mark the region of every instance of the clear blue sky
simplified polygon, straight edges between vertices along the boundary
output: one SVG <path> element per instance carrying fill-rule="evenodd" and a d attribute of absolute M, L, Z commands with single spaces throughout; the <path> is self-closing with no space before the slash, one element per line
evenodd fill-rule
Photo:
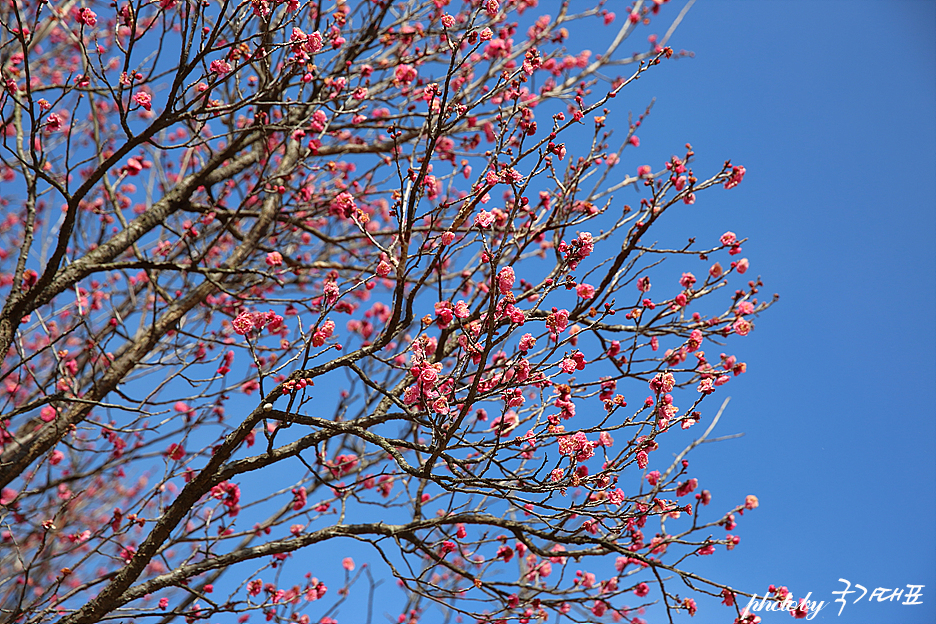
<path fill-rule="evenodd" d="M 739 523 L 740 548 L 699 562 L 700 571 L 758 592 L 771 583 L 788 585 L 798 598 L 810 592 L 821 600 L 834 601 L 842 578 L 869 588 L 861 603 L 827 606 L 813 621 L 926 623 L 936 621 L 936 313 L 936 2 L 737 2 L 700 0 L 690 11 L 671 42 L 674 48 L 694 51 L 696 58 L 667 63 L 627 90 L 624 105 L 639 112 L 651 96 L 658 100 L 640 135 L 646 162 L 659 163 L 688 140 L 711 169 L 727 159 L 748 168 L 744 183 L 733 192 L 707 193 L 696 217 L 678 228 L 710 239 L 728 228 L 751 240 L 743 247 L 754 274 L 763 276 L 766 294 L 781 293 L 780 303 L 761 317 L 746 343 L 730 346 L 748 362 L 748 373 L 731 385 L 732 402 L 719 428 L 720 433 L 746 432 L 743 438 L 701 448 L 694 456 L 695 475 L 726 505 L 755 492 L 762 506 Z M 901 587 L 925 584 L 921 607 L 867 601 L 875 587 Z M 703 622 L 729 621 L 726 611 L 706 610 Z M 792 621 L 788 614 L 761 614 L 765 623 Z"/>

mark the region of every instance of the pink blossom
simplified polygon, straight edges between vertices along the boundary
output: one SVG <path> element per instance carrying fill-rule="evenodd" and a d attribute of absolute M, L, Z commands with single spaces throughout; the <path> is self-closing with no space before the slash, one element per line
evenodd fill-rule
<path fill-rule="evenodd" d="M 648 276 L 644 276 L 637 280 L 637 287 L 640 292 L 647 292 L 651 289 L 651 284 Z"/>
<path fill-rule="evenodd" d="M 696 489 L 698 485 L 698 481 L 696 478 L 692 478 L 682 483 L 677 487 L 676 494 L 679 498 L 690 493 Z"/>
<path fill-rule="evenodd" d="M 254 326 L 252 314 L 248 312 L 242 312 L 232 321 L 232 325 L 236 334 L 243 335 L 247 334 Z"/>
<path fill-rule="evenodd" d="M 339 288 L 336 282 L 331 279 L 324 284 L 323 291 L 327 305 L 334 305 L 338 300 L 340 292 Z"/>
<path fill-rule="evenodd" d="M 40 419 L 44 422 L 50 422 L 56 419 L 57 413 L 54 407 L 47 405 L 41 409 L 40 414 Z"/>
<path fill-rule="evenodd" d="M 485 10 L 489 18 L 496 18 L 499 8 L 499 4 L 498 0 L 486 0 L 485 5 Z"/>
<path fill-rule="evenodd" d="M 588 440 L 584 432 L 579 431 L 571 435 L 561 436 L 558 439 L 559 452 L 564 455 L 572 456 L 579 462 L 585 461 L 594 456 L 594 450 L 596 443 Z"/>
<path fill-rule="evenodd" d="M 127 164 L 124 168 L 129 175 L 134 176 L 139 174 L 146 166 L 142 163 L 136 158 L 132 157 L 128 159 Z"/>
<path fill-rule="evenodd" d="M 78 11 L 77 21 L 81 24 L 85 25 L 89 27 L 93 27 L 96 25 L 97 17 L 95 13 L 91 9 L 83 8 Z"/>
<path fill-rule="evenodd" d="M 55 113 L 51 113 L 46 120 L 46 128 L 49 132 L 53 132 L 59 130 L 62 125 L 62 119 L 59 115 Z"/>
<path fill-rule="evenodd" d="M 355 564 L 354 560 L 350 557 L 345 557 L 342 561 L 342 566 L 345 570 L 349 571 L 353 571 L 355 568 Z"/>
<path fill-rule="evenodd" d="M 453 552 L 457 550 L 456 544 L 450 541 L 446 540 L 442 544 L 440 550 L 440 555 L 443 556 L 448 553 Z"/>
<path fill-rule="evenodd" d="M 646 597 L 649 593 L 649 584 L 641 582 L 643 583 L 638 584 L 633 593 L 639 597 Z"/>
<path fill-rule="evenodd" d="M 183 459 L 185 455 L 185 448 L 181 444 L 171 443 L 166 450 L 166 454 L 169 459 L 176 461 Z"/>
<path fill-rule="evenodd" d="M 668 393 L 672 391 L 675 385 L 675 377 L 669 372 L 659 374 L 652 379 L 649 383 L 650 389 L 657 393 Z"/>
<path fill-rule="evenodd" d="M 746 172 L 744 166 L 733 166 L 729 179 L 724 183 L 724 188 L 730 189 L 740 184 L 743 179 Z"/>
<path fill-rule="evenodd" d="M 441 22 L 445 28 L 452 28 L 456 23 L 456 19 L 452 15 L 448 14 L 444 14 L 441 18 Z"/>
<path fill-rule="evenodd" d="M 636 459 L 638 466 L 641 470 L 646 468 L 648 464 L 648 454 L 644 451 L 639 451 L 636 455 Z"/>
<path fill-rule="evenodd" d="M 744 259 L 739 260 L 736 265 L 736 269 L 739 274 L 744 274 L 748 270 L 749 266 L 749 262 L 747 258 L 742 258 Z"/>
<path fill-rule="evenodd" d="M 547 327 L 552 335 L 557 336 L 567 329 L 569 313 L 567 309 L 560 309 L 547 316 L 546 323 Z"/>
<path fill-rule="evenodd" d="M 515 274 L 513 268 L 509 266 L 505 266 L 499 271 L 497 279 L 498 287 L 501 294 L 505 294 L 510 292 L 515 282 Z"/>
<path fill-rule="evenodd" d="M 307 493 L 304 487 L 298 487 L 291 490 L 294 496 L 292 507 L 293 510 L 298 511 L 304 508 L 307 502 Z"/>
<path fill-rule="evenodd" d="M 726 246 L 730 246 L 734 245 L 737 241 L 735 233 L 728 231 L 723 234 L 720 238 L 721 245 Z"/>
<path fill-rule="evenodd" d="M 392 266 L 386 260 L 381 260 L 378 264 L 376 270 L 376 274 L 381 277 L 385 277 L 392 271 Z"/>
<path fill-rule="evenodd" d="M 428 385 L 434 385 L 438 378 L 438 372 L 434 367 L 430 366 L 426 366 L 418 375 L 419 379 L 423 384 Z"/>
<path fill-rule="evenodd" d="M 268 253 L 266 257 L 266 264 L 272 267 L 279 266 L 283 264 L 283 258 L 279 251 L 274 251 Z"/>
<path fill-rule="evenodd" d="M 486 27 L 480 31 L 479 35 L 480 41 L 490 41 L 493 37 L 493 31 L 489 28 Z"/>
<path fill-rule="evenodd" d="M 152 98 L 150 94 L 146 92 L 142 91 L 138 91 L 133 97 L 133 101 L 140 105 L 143 108 L 148 111 L 151 111 L 151 106 Z"/>
<path fill-rule="evenodd" d="M 638 168 L 638 176 L 643 177 L 651 175 L 652 170 L 649 165 L 644 165 L 639 167 Z"/>
<path fill-rule="evenodd" d="M 311 53 L 316 53 L 320 51 L 323 47 L 323 37 L 319 31 L 315 31 L 308 35 L 307 43 L 308 51 Z"/>
<path fill-rule="evenodd" d="M 749 510 L 753 510 L 759 506 L 759 502 L 758 498 L 754 495 L 747 495 L 745 499 L 745 508 Z"/>
<path fill-rule="evenodd" d="M 248 582 L 247 587 L 247 592 L 249 596 L 256 596 L 260 594 L 263 588 L 263 582 L 259 579 L 255 579 Z"/>
<path fill-rule="evenodd" d="M 567 152 L 566 146 L 564 143 L 556 145 L 554 142 L 550 142 L 547 147 L 547 151 L 557 155 L 559 160 L 562 161 Z"/>
<path fill-rule="evenodd" d="M 333 199 L 330 205 L 330 213 L 336 216 L 342 216 L 349 219 L 357 208 L 354 196 L 347 192 L 342 192 Z"/>
<path fill-rule="evenodd" d="M 399 86 L 407 85 L 414 81 L 418 74 L 416 69 L 412 65 L 404 64 L 399 64 L 394 71 L 394 85 Z"/>
<path fill-rule="evenodd" d="M 592 285 L 581 283 L 576 286 L 576 293 L 579 298 L 587 299 L 592 297 L 595 293 L 595 289 Z"/>
<path fill-rule="evenodd" d="M 18 492 L 10 488 L 3 488 L 0 492 L 0 505 L 6 506 L 13 502 L 18 496 Z"/>
<path fill-rule="evenodd" d="M 715 264 L 710 267 L 709 271 L 709 275 L 714 279 L 719 279 L 723 274 L 723 269 L 720 264 L 716 262 Z"/>
<path fill-rule="evenodd" d="M 495 215 L 491 212 L 485 210 L 481 210 L 475 217 L 475 224 L 482 229 L 487 228 L 493 223 L 495 219 Z"/>
<path fill-rule="evenodd" d="M 687 610 L 690 616 L 694 616 L 697 611 L 697 605 L 695 600 L 691 598 L 687 598 L 683 601 L 683 605 Z"/>
<path fill-rule="evenodd" d="M 738 318 L 732 325 L 734 332 L 741 336 L 747 336 L 753 327 L 753 325 L 746 319 L 742 318 Z"/>
<path fill-rule="evenodd" d="M 232 66 L 226 61 L 222 59 L 218 59 L 212 61 L 209 66 L 211 72 L 221 76 L 232 71 Z"/>
<path fill-rule="evenodd" d="M 524 352 L 526 352 L 534 346 L 537 340 L 529 333 L 525 333 L 522 337 L 519 344 L 519 349 Z"/>
<path fill-rule="evenodd" d="M 630 137 L 629 142 L 629 143 L 635 147 L 639 147 L 640 143 L 640 139 L 635 135 Z"/>
<path fill-rule="evenodd" d="M 807 603 L 805 599 L 802 599 L 797 605 L 790 613 L 795 619 L 803 619 L 808 617 L 809 608 Z"/>

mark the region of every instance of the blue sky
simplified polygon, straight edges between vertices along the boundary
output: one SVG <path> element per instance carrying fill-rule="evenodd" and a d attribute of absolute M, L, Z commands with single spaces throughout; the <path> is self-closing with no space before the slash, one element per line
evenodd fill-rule
<path fill-rule="evenodd" d="M 695 58 L 669 62 L 644 77 L 615 103 L 638 111 L 656 96 L 654 111 L 639 135 L 646 162 L 658 163 L 690 141 L 698 155 L 698 170 L 714 169 L 727 158 L 748 168 L 744 183 L 732 192 L 706 193 L 698 212 L 674 227 L 709 239 L 728 229 L 751 239 L 743 246 L 753 274 L 763 276 L 766 294 L 781 293 L 780 302 L 759 319 L 747 342 L 730 346 L 749 364 L 748 373 L 731 385 L 732 401 L 718 429 L 721 434 L 744 432 L 743 438 L 703 447 L 694 454 L 693 467 L 702 482 L 726 506 L 753 492 L 762 505 L 739 522 L 740 547 L 700 562 L 697 570 L 761 593 L 770 583 L 787 585 L 794 593 L 833 602 L 845 579 L 869 589 L 861 602 L 827 606 L 814 621 L 919 623 L 936 621 L 936 409 L 936 331 L 936 207 L 936 2 L 701 2 L 694 5 L 670 43 L 695 53 Z M 874 589 L 901 587 L 924 584 L 922 606 L 867 601 Z M 788 614 L 761 614 L 765 622 L 790 621 Z M 703 621 L 721 621 L 719 610 L 707 610 Z"/>

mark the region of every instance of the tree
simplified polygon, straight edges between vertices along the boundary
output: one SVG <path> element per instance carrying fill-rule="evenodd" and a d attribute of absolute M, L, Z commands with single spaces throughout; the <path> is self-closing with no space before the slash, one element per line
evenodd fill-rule
<path fill-rule="evenodd" d="M 693 557 L 738 544 L 729 532 L 756 497 L 704 517 L 710 496 L 690 474 L 685 454 L 709 435 L 721 412 L 712 393 L 746 368 L 733 354 L 714 358 L 701 348 L 751 331 L 751 319 L 773 302 L 756 298 L 762 282 L 738 277 L 749 268 L 735 234 L 669 248 L 651 241 L 648 231 L 713 187 L 738 185 L 745 169 L 727 162 L 719 170 L 696 175 L 690 146 L 657 167 L 629 165 L 647 109 L 612 143 L 608 107 L 627 85 L 674 55 L 667 43 L 685 8 L 646 52 L 626 56 L 621 43 L 657 18 L 665 2 L 635 3 L 620 17 L 599 5 L 578 11 L 557 2 L 554 15 L 533 15 L 538 0 L 352 0 L 96 2 L 17 0 L 0 8 L 3 207 L 0 453 L 0 612 L 5 622 L 205 619 L 227 614 L 295 622 L 332 621 L 336 605 L 353 595 L 373 601 L 373 567 L 392 572 L 405 598 L 399 621 L 461 615 L 489 621 L 562 615 L 576 621 L 627 616 L 656 599 L 671 613 L 695 608 L 694 591 L 720 597 L 732 607 L 737 590 L 690 572 Z M 344 559 L 345 584 L 330 593 L 307 558 L 343 537 L 371 547 L 371 566 Z M 570 28 L 607 29 L 609 45 L 600 55 L 566 50 Z M 672 460 L 657 449 L 693 425 L 707 429 Z M 706 275 L 666 272 L 705 260 Z"/>

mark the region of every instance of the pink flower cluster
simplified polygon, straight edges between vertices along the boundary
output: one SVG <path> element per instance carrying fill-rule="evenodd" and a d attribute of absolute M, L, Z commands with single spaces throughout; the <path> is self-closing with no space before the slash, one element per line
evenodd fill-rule
<path fill-rule="evenodd" d="M 460 300 L 453 306 L 450 301 L 439 301 L 434 304 L 434 308 L 436 315 L 436 321 L 439 327 L 443 329 L 449 325 L 454 318 L 464 319 L 470 316 L 470 311 L 467 305 L 463 300 Z"/>
<path fill-rule="evenodd" d="M 740 184 L 743 179 L 746 172 L 744 166 L 733 166 L 729 179 L 724 183 L 724 188 L 730 189 Z"/>
<path fill-rule="evenodd" d="M 209 68 L 211 72 L 220 76 L 231 72 L 233 68 L 228 62 L 224 60 L 219 59 L 211 61 Z"/>
<path fill-rule="evenodd" d="M 552 313 L 547 316 L 546 325 L 549 330 L 551 339 L 557 340 L 559 335 L 567 328 L 568 324 L 569 312 L 565 309 L 557 310 L 554 308 Z"/>
<path fill-rule="evenodd" d="M 309 34 L 304 33 L 301 29 L 294 27 L 291 35 L 290 42 L 294 53 L 301 62 L 306 60 L 310 54 L 314 54 L 320 51 L 323 47 L 323 38 L 319 30 Z"/>
<path fill-rule="evenodd" d="M 87 8 L 83 8 L 78 11 L 77 20 L 80 24 L 85 25 L 89 27 L 95 27 L 97 20 L 97 16 L 91 9 Z"/>
<path fill-rule="evenodd" d="M 332 335 L 336 324 L 330 319 L 324 322 L 321 327 L 314 332 L 312 341 L 313 347 L 321 347 Z"/>
<path fill-rule="evenodd" d="M 357 207 L 354 197 L 349 192 L 342 192 L 333 199 L 330 205 L 330 214 L 346 218 L 350 218 L 354 213 Z"/>
<path fill-rule="evenodd" d="M 237 515 L 240 509 L 239 505 L 240 495 L 240 491 L 239 486 L 228 481 L 225 481 L 212 488 L 210 495 L 213 498 L 221 500 L 222 504 L 228 507 L 228 511 L 231 516 Z"/>
<path fill-rule="evenodd" d="M 595 453 L 594 449 L 600 444 L 589 440 L 584 432 L 576 432 L 575 434 L 558 437 L 559 453 L 572 457 L 579 462 L 585 461 L 593 457 Z"/>
<path fill-rule="evenodd" d="M 668 393 L 672 391 L 675 385 L 675 379 L 672 373 L 667 372 L 665 373 L 661 373 L 654 377 L 649 383 L 650 389 L 657 393 Z"/>
<path fill-rule="evenodd" d="M 401 64 L 396 66 L 394 73 L 394 85 L 398 87 L 408 85 L 414 81 L 417 78 L 418 74 L 417 70 L 411 65 L 407 64 Z"/>
<path fill-rule="evenodd" d="M 581 351 L 576 351 L 570 356 L 563 359 L 560 363 L 561 370 L 566 373 L 571 374 L 577 370 L 584 370 L 586 363 L 584 355 Z"/>
<path fill-rule="evenodd" d="M 568 244 L 563 240 L 558 247 L 558 251 L 564 255 L 564 259 L 568 262 L 571 269 L 576 269 L 579 262 L 589 256 L 594 250 L 594 241 L 592 235 L 588 232 L 582 232 L 572 242 Z"/>
<path fill-rule="evenodd" d="M 253 329 L 261 330 L 266 326 L 271 333 L 276 331 L 283 327 L 283 317 L 270 310 L 264 313 L 260 312 L 242 312 L 231 322 L 235 332 L 240 335 L 245 335 Z"/>
<path fill-rule="evenodd" d="M 403 402 L 407 405 L 412 405 L 420 402 L 429 405 L 433 411 L 442 414 L 447 414 L 450 409 L 446 397 L 450 395 L 454 387 L 454 381 L 450 378 L 439 383 L 439 373 L 443 367 L 441 363 L 423 362 L 412 367 L 410 371 L 417 381 L 404 391 Z"/>

